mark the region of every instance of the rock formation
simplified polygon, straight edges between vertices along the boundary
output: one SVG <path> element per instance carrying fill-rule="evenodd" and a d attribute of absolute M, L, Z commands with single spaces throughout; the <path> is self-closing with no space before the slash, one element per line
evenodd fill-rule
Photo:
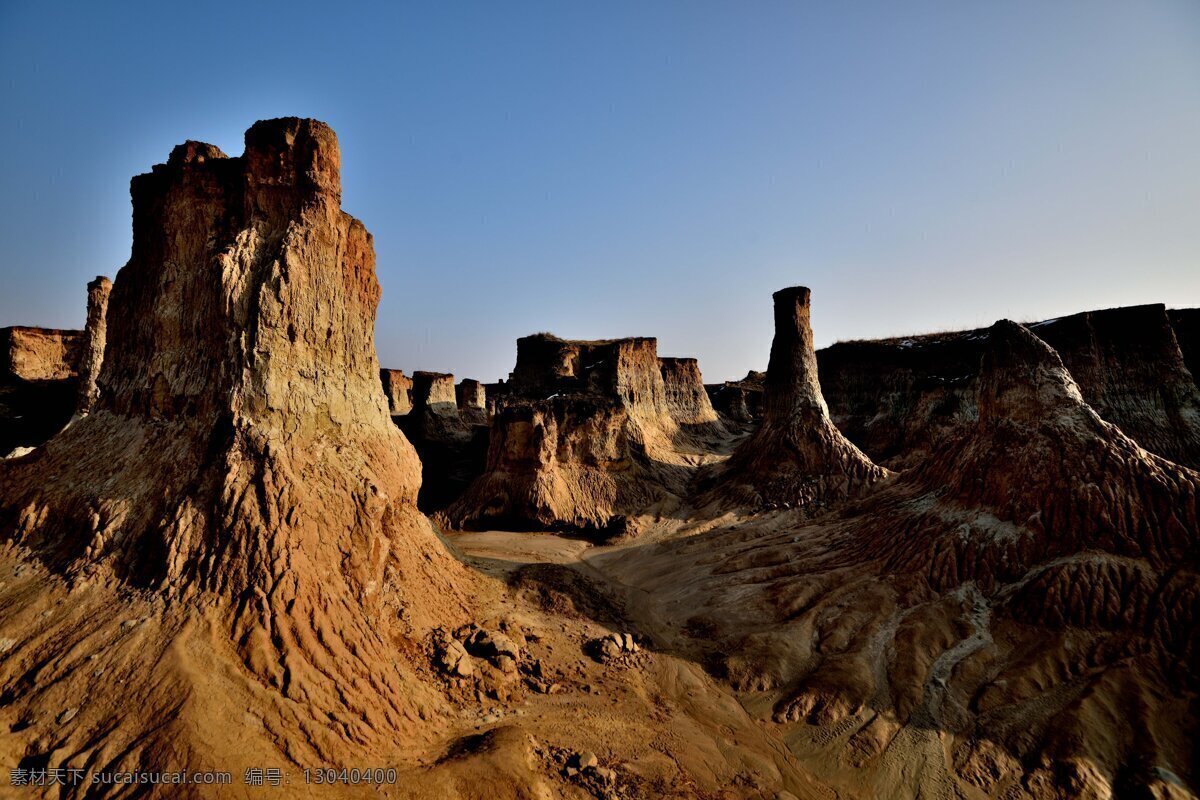
<path fill-rule="evenodd" d="M 635 531 L 633 517 L 679 503 L 698 464 L 705 458 L 703 448 L 679 427 L 669 405 L 655 339 L 643 337 L 593 341 L 563 340 L 547 333 L 518 339 L 516 364 L 493 416 L 486 470 L 446 512 L 453 525 L 537 526 L 581 528 L 610 535 Z"/>
<path fill-rule="evenodd" d="M 456 385 L 456 396 L 459 413 L 463 421 L 470 425 L 486 425 L 488 413 L 487 408 L 487 395 L 484 385 L 475 379 L 464 379 Z"/>
<path fill-rule="evenodd" d="M 408 414 L 412 408 L 412 379 L 405 375 L 402 370 L 380 369 L 380 376 L 386 398 L 388 402 L 389 412 L 392 416 L 402 416 Z"/>
<path fill-rule="evenodd" d="M 705 389 L 697 360 L 693 358 L 660 357 L 659 363 L 664 385 L 666 407 L 675 423 L 686 430 L 699 434 L 724 435 L 725 431 Z"/>
<path fill-rule="evenodd" d="M 469 426 L 459 414 L 453 374 L 418 371 L 412 375 L 412 408 L 409 415 L 394 418 L 418 451 L 422 466 L 422 485 L 418 500 L 419 507 L 426 512 L 439 511 L 461 494 L 467 485 L 483 471 L 487 446 L 487 428 Z"/>
<path fill-rule="evenodd" d="M 1154 453 L 1193 468 L 1200 468 L 1200 390 L 1189 372 L 1165 308 L 1160 304 L 1081 313 L 1032 325 L 1031 330 L 1057 351 L 1081 390 L 1084 398 L 1103 418 L 1119 426 L 1123 432 Z"/>
<path fill-rule="evenodd" d="M 764 387 L 764 421 L 751 438 L 739 446 L 720 473 L 718 495 L 742 503 L 802 508 L 814 513 L 830 505 L 852 497 L 886 477 L 888 471 L 876 465 L 844 437 L 832 423 L 819 384 L 810 320 L 810 291 L 804 287 L 794 287 L 774 293 L 775 332 Z"/>
<path fill-rule="evenodd" d="M 78 371 L 79 389 L 79 397 L 77 405 L 77 414 L 87 414 L 94 405 L 99 394 L 98 379 L 104 355 L 107 335 L 107 308 L 112 286 L 111 280 L 104 276 L 99 276 L 88 284 L 87 318 L 81 348 Z"/>
<path fill-rule="evenodd" d="M 1195 776 L 1193 740 L 1200 726 L 1191 703 L 1200 673 L 1200 580 L 1194 568 L 1200 549 L 1200 474 L 1150 453 L 1091 409 L 1057 352 L 1023 327 L 1004 320 L 989 329 L 971 399 L 978 417 L 954 429 L 929 458 L 838 514 L 807 523 L 797 511 L 763 515 L 664 546 L 621 577 L 648 607 L 688 609 L 680 628 L 705 632 L 702 638 L 675 637 L 662 646 L 690 649 L 758 703 L 774 697 L 772 716 L 796 754 L 817 765 L 847 765 L 853 773 L 823 772 L 876 797 L 938 785 L 954 796 L 1058 798 L 1124 796 L 1184 797 Z"/>
<path fill-rule="evenodd" d="M 744 427 L 761 420 L 763 409 L 763 387 L 766 373 L 751 370 L 744 379 L 736 381 L 727 381 L 723 383 L 706 385 L 706 391 L 715 410 L 724 417 L 726 421 L 736 423 Z"/>
<path fill-rule="evenodd" d="M 154 592 L 168 603 L 154 624 L 167 641 L 161 652 L 137 652 L 146 668 L 129 677 L 129 697 L 175 703 L 204 693 L 186 682 L 215 679 L 195 670 L 170 674 L 171 698 L 154 690 L 173 646 L 234 650 L 273 709 L 252 729 L 286 746 L 290 759 L 321 763 L 380 752 L 438 701 L 408 664 L 422 631 L 463 617 L 470 579 L 415 507 L 420 467 L 414 450 L 388 418 L 372 339 L 379 294 L 371 234 L 341 209 L 340 156 L 334 131 L 318 121 L 289 118 L 257 123 L 246 132 L 244 156 L 229 158 L 214 146 L 191 141 L 174 148 L 167 162 L 132 180 L 134 250 L 112 286 L 100 395 L 91 411 L 30 456 L 0 464 L 0 530 L 74 585 Z M 186 762 L 189 748 L 214 742 L 188 714 L 199 709 L 195 701 L 160 711 L 167 723 L 155 731 L 135 730 L 86 710 L 55 732 L 62 747 L 84 758 Z M 32 650 L 7 654 L 3 685 L 18 687 Z M 56 680 L 87 693 L 90 668 L 41 678 L 40 694 Z M 79 631 L 56 639 L 68 652 Z M 152 749 L 149 739 L 179 736 Z M 207 634 L 185 637 L 198 623 Z"/>
<path fill-rule="evenodd" d="M 82 335 L 80 331 L 48 329 L 18 326 L 0 329 L 0 459 L 12 454 L 21 455 L 39 446 L 56 433 L 69 421 L 75 410 L 77 395 L 77 380 Z"/>
<path fill-rule="evenodd" d="M 82 331 L 75 330 L 49 329 L 23 326 L 0 328 L 0 374 L 28 381 L 64 380 L 77 377 L 83 337 Z"/>
<path fill-rule="evenodd" d="M 975 385 L 990 333 L 984 329 L 886 340 L 839 343 L 817 353 L 833 420 L 846 435 L 874 459 L 895 468 L 910 468 L 922 462 L 936 447 L 952 438 L 958 425 L 972 422 L 978 412 L 974 405 Z M 1087 312 L 1032 324 L 1030 328 L 1057 350 L 1086 399 L 1100 414 L 1151 451 L 1188 466 L 1200 466 L 1200 392 L 1188 370 L 1166 310 L 1160 305 Z"/>

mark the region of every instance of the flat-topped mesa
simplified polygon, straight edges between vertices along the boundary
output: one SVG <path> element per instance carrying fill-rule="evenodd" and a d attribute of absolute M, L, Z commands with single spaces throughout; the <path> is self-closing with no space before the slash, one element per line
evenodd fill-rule
<path fill-rule="evenodd" d="M 713 491 L 739 503 L 800 508 L 815 513 L 829 505 L 854 497 L 889 474 L 848 441 L 831 422 L 820 388 L 810 320 L 810 291 L 805 287 L 792 287 L 774 293 L 775 334 L 764 384 L 764 413 L 762 425 L 730 458 Z"/>
<path fill-rule="evenodd" d="M 665 389 L 658 364 L 657 341 L 654 337 L 635 337 L 607 340 L 564 340 L 550 334 L 543 333 L 517 339 L 517 364 L 507 385 L 511 394 L 529 399 L 542 399 L 554 394 L 585 393 L 614 399 L 643 413 L 668 415 L 665 400 Z"/>
<path fill-rule="evenodd" d="M 388 403 L 389 412 L 393 417 L 407 415 L 413 408 L 412 395 L 413 381 L 402 370 L 380 369 L 380 377 L 386 399 Z"/>
<path fill-rule="evenodd" d="M 98 276 L 88 284 L 87 318 L 81 347 L 79 369 L 79 393 L 76 412 L 80 414 L 87 414 L 94 405 L 99 394 L 98 379 L 103 360 L 107 336 L 107 309 L 113 281 L 104 276 Z"/>
<path fill-rule="evenodd" d="M 388 416 L 374 345 L 374 322 L 380 294 L 370 233 L 340 208 L 339 153 L 335 132 L 316 120 L 288 118 L 257 123 L 246 132 L 244 156 L 228 159 L 215 147 L 190 142 L 174 150 L 168 162 L 132 179 L 133 248 L 111 289 L 100 395 L 91 411 L 27 458 L 0 463 L 0 529 L 64 575 L 147 588 L 222 610 L 247 666 L 323 724 L 336 717 L 345 737 L 366 743 L 383 740 L 434 698 L 396 656 L 395 607 L 404 607 L 413 634 L 464 616 L 469 577 L 414 505 L 421 473 L 416 453 Z"/>
<path fill-rule="evenodd" d="M 460 416 L 468 425 L 486 425 L 488 417 L 486 389 L 480 381 L 472 379 L 464 379 L 455 386 L 457 404 Z"/>
<path fill-rule="evenodd" d="M 766 373 L 752 370 L 743 379 L 705 386 L 706 391 L 715 410 L 728 421 L 745 427 L 762 418 L 763 410 L 763 386 Z"/>
<path fill-rule="evenodd" d="M 486 467 L 481 476 L 446 511 L 449 523 L 463 527 L 506 526 L 592 529 L 607 534 L 637 532 L 639 516 L 681 502 L 703 451 L 675 419 L 681 414 L 698 419 L 703 411 L 670 407 L 655 339 L 646 337 L 592 341 L 569 341 L 546 333 L 518 339 L 517 363 L 492 414 Z"/>
<path fill-rule="evenodd" d="M 415 371 L 412 376 L 413 386 L 413 406 L 415 411 L 426 411 L 434 415 L 458 418 L 458 413 L 454 378 L 452 374 L 423 371 Z"/>
<path fill-rule="evenodd" d="M 659 363 L 664 385 L 666 406 L 671 416 L 677 424 L 700 431 L 723 433 L 724 429 L 705 389 L 697 358 L 659 357 Z"/>

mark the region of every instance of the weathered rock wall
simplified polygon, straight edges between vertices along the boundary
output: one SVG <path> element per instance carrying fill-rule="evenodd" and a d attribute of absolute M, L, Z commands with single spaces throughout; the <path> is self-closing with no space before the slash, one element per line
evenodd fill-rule
<path fill-rule="evenodd" d="M 912 468 L 927 458 L 930 452 L 953 435 L 957 426 L 971 423 L 979 413 L 974 404 L 975 384 L 990 335 L 986 328 L 961 332 L 884 340 L 839 343 L 817 353 L 832 417 L 848 438 L 877 460 L 895 468 Z M 1031 329 L 1057 350 L 1087 402 L 1104 417 L 1155 453 L 1192 467 L 1200 464 L 1200 393 L 1186 367 L 1181 350 L 1163 306 L 1143 306 L 1082 313 L 1030 325 Z"/>
<path fill-rule="evenodd" d="M 464 379 L 456 385 L 456 398 L 460 417 L 469 425 L 486 425 L 488 416 L 487 397 L 486 389 L 482 383 L 473 379 Z"/>
<path fill-rule="evenodd" d="M 30 381 L 62 380 L 77 377 L 83 337 L 83 332 L 76 330 L 51 329 L 23 326 L 0 328 L 0 375 Z"/>
<path fill-rule="evenodd" d="M 696 457 L 683 454 L 697 443 L 675 420 L 682 407 L 672 410 L 653 338 L 569 342 L 545 333 L 519 339 L 517 364 L 498 399 L 492 418 L 486 470 L 446 512 L 452 525 L 475 527 L 489 525 L 583 528 L 608 534 L 637 532 L 635 517 L 679 503 L 695 470 Z"/>
<path fill-rule="evenodd" d="M 723 433 L 723 428 L 706 392 L 697 360 L 693 358 L 661 357 L 659 363 L 664 385 L 665 400 L 668 411 L 676 424 L 704 432 Z"/>
<path fill-rule="evenodd" d="M 231 159 L 212 146 L 191 141 L 174 149 L 167 163 L 132 180 L 134 250 L 112 286 L 100 395 L 93 410 L 29 456 L 0 463 L 0 530 L 70 580 L 106 583 L 156 591 L 195 608 L 218 609 L 236 650 L 263 691 L 279 692 L 288 711 L 263 722 L 292 731 L 324 729 L 337 717 L 332 735 L 370 750 L 415 727 L 418 707 L 439 702 L 397 652 L 397 642 L 464 617 L 471 577 L 444 547 L 415 505 L 420 467 L 415 452 L 389 419 L 373 344 L 374 318 L 380 295 L 371 236 L 359 221 L 340 210 L 340 156 L 334 132 L 321 122 L 291 118 L 258 123 L 247 131 L 245 155 Z"/>
<path fill-rule="evenodd" d="M 411 412 L 413 406 L 412 397 L 413 382 L 402 370 L 380 369 L 380 378 L 388 404 L 389 412 L 392 416 L 402 416 Z"/>

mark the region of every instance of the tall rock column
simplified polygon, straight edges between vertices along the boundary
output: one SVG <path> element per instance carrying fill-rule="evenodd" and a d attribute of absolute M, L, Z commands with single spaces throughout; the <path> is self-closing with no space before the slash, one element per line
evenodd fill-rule
<path fill-rule="evenodd" d="M 98 276 L 88 284 L 87 317 L 80 357 L 78 373 L 79 389 L 77 408 L 77 414 L 86 414 L 92 410 L 99 393 L 98 380 L 104 355 L 107 335 L 107 309 L 113 281 L 104 276 Z"/>
<path fill-rule="evenodd" d="M 790 287 L 773 294 L 775 330 L 765 382 L 764 421 L 756 433 L 733 453 L 717 486 L 707 495 L 740 503 L 800 508 L 813 513 L 852 496 L 889 475 L 887 470 L 875 464 L 841 434 L 831 421 L 819 384 L 810 318 L 810 290 L 805 287 Z"/>
<path fill-rule="evenodd" d="M 392 422 L 380 385 L 373 330 L 380 293 L 371 234 L 341 208 L 339 142 L 329 126 L 314 120 L 288 118 L 256 123 L 246 132 L 244 156 L 231 158 L 212 145 L 190 141 L 175 148 L 167 162 L 131 181 L 134 231 L 131 257 L 113 283 L 100 394 L 92 410 L 29 458 L 0 464 L 0 529 L 70 581 L 101 583 L 159 592 L 181 607 L 218 609 L 247 668 L 320 728 L 337 717 L 339 736 L 354 742 L 388 741 L 432 696 L 397 653 L 397 637 L 420 637 L 434 625 L 465 620 L 470 578 L 415 506 L 421 470 L 416 452 Z"/>

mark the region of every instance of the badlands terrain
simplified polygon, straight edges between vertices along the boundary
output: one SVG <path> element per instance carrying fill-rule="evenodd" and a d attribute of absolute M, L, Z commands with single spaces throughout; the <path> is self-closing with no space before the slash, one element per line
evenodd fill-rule
<path fill-rule="evenodd" d="M 1199 508 L 1200 498 L 1200 310 L 1145 306 L 1095 311 L 1023 325 L 1005 319 L 979 330 L 814 347 L 808 288 L 783 288 L 768 300 L 776 330 L 743 380 L 705 385 L 695 358 L 660 355 L 653 337 L 574 342 L 543 332 L 518 339 L 512 373 L 499 383 L 380 367 L 373 331 L 380 295 L 371 233 L 342 209 L 337 136 L 320 121 L 287 118 L 252 125 L 241 157 L 190 140 L 132 183 L 132 255 L 115 276 L 90 283 L 84 330 L 0 329 L 0 777 L 1 797 L 781 798 L 1193 798 L 1200 783 Z M 188 783 L 158 783 L 185 770 Z"/>

